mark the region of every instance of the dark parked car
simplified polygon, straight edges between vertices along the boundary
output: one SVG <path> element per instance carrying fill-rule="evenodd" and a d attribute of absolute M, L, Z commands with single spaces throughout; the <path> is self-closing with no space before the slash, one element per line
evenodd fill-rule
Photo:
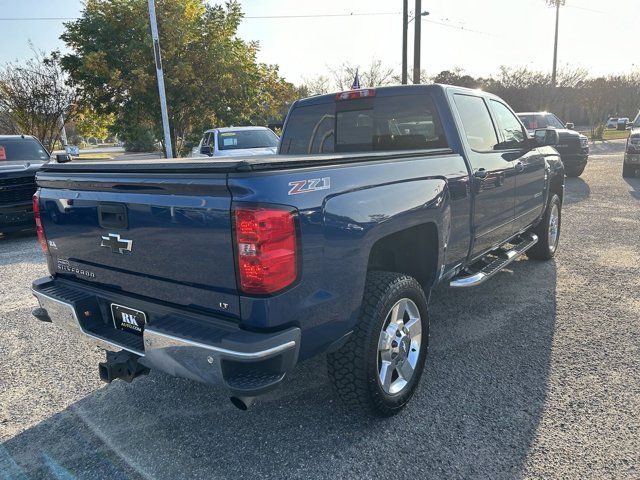
<path fill-rule="evenodd" d="M 563 122 L 559 120 L 557 116 L 552 113 L 546 112 L 523 112 L 517 114 L 527 129 L 530 134 L 536 129 L 543 128 L 555 128 L 559 135 L 559 144 L 555 147 L 561 155 L 561 158 L 565 168 L 566 175 L 572 177 L 577 177 L 582 174 L 586 166 L 589 154 L 589 148 L 588 139 L 586 136 L 567 128 Z"/>
<path fill-rule="evenodd" d="M 36 190 L 35 173 L 42 165 L 50 159 L 50 154 L 37 139 L 31 136 L 19 135 L 0 136 L 0 233 L 6 233 L 35 227 L 33 214 L 32 197 Z"/>
<path fill-rule="evenodd" d="M 632 125 L 632 129 L 627 140 L 624 158 L 623 171 L 623 177 L 631 177 L 640 173 L 640 112 L 636 117 Z"/>
<path fill-rule="evenodd" d="M 48 164 L 37 175 L 40 190 L 33 202 L 44 230 L 39 231 L 50 273 L 31 286 L 40 304 L 32 313 L 40 320 L 57 323 L 111 351 L 98 370 L 107 383 L 118 378 L 130 381 L 154 368 L 176 375 L 226 387 L 236 407 L 247 408 L 254 397 L 277 387 L 298 362 L 327 352 L 329 373 L 339 394 L 350 404 L 379 415 L 394 415 L 408 403 L 422 375 L 429 339 L 428 301 L 435 284 L 467 289 L 481 284 L 522 255 L 549 261 L 558 249 L 565 174 L 557 150 L 558 130 L 538 128 L 531 139 L 515 114 L 499 97 L 480 91 L 441 85 L 415 85 L 356 90 L 299 100 L 290 108 L 277 155 L 100 163 Z M 512 274 L 513 281 L 531 281 Z"/>

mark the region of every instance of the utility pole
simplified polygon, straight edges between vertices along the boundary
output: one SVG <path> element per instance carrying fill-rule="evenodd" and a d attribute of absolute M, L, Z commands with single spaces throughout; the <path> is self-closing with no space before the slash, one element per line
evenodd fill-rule
<path fill-rule="evenodd" d="M 560 7 L 565 4 L 566 0 L 547 0 L 547 3 L 551 6 L 555 6 L 556 8 L 555 38 L 554 43 L 553 68 L 552 66 L 552 86 L 555 87 L 556 85 L 557 69 L 557 53 L 558 43 L 559 21 Z"/>
<path fill-rule="evenodd" d="M 403 0 L 403 25 L 402 48 L 402 84 L 405 85 L 408 83 L 407 60 L 408 36 L 408 0 Z"/>
<path fill-rule="evenodd" d="M 421 4 L 421 0 L 415 0 L 415 12 L 414 17 L 415 21 L 414 38 L 414 54 L 413 77 L 413 84 L 420 84 L 420 76 L 421 38 L 421 18 L 420 18 L 422 10 Z"/>
<path fill-rule="evenodd" d="M 148 4 L 153 43 L 155 57 L 155 61 L 160 103 L 165 142 L 166 158 L 173 158 L 172 145 L 168 117 L 165 90 L 160 48 L 154 0 L 148 0 Z"/>

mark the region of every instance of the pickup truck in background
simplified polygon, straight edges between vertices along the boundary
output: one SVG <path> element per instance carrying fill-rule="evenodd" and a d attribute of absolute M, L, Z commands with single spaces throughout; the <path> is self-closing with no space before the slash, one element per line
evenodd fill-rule
<path fill-rule="evenodd" d="M 37 319 L 57 323 L 110 350 L 98 369 L 103 380 L 130 380 L 155 368 L 174 375 L 226 386 L 235 405 L 246 409 L 256 396 L 275 388 L 297 363 L 327 352 L 329 373 L 342 399 L 375 415 L 392 416 L 408 403 L 422 374 L 429 340 L 428 302 L 434 285 L 445 283 L 456 289 L 478 286 L 524 253 L 531 259 L 550 260 L 558 246 L 564 185 L 563 165 L 554 147 L 559 138 L 556 129 L 537 129 L 531 139 L 517 116 L 500 98 L 484 92 L 443 85 L 413 85 L 349 91 L 299 100 L 292 105 L 284 126 L 278 155 L 213 160 L 206 158 L 46 165 L 37 176 L 39 188 L 34 205 L 50 275 L 33 282 L 32 291 L 40 303 L 32 312 Z"/>
<path fill-rule="evenodd" d="M 35 228 L 34 222 L 32 198 L 36 190 L 35 175 L 37 170 L 50 159 L 50 155 L 38 140 L 32 136 L 18 135 L 5 135 L 0 137 L 0 234 Z"/>
<path fill-rule="evenodd" d="M 632 177 L 640 174 L 640 112 L 634 120 L 629 136 L 627 139 L 624 157 L 623 170 L 623 177 Z"/>
<path fill-rule="evenodd" d="M 525 112 L 517 114 L 531 135 L 536 129 L 545 128 L 551 128 L 556 129 L 559 135 L 559 141 L 555 148 L 560 153 L 562 161 L 564 165 L 566 175 L 570 177 L 578 177 L 583 173 L 587 163 L 590 151 L 587 137 L 571 129 L 567 128 L 563 122 L 554 114 L 549 112 Z"/>

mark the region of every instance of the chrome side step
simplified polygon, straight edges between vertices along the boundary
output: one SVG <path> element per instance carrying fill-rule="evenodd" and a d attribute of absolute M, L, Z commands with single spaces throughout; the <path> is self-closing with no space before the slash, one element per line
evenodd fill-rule
<path fill-rule="evenodd" d="M 494 275 L 526 252 L 530 248 L 537 243 L 538 239 L 537 235 L 533 234 L 526 234 L 519 237 L 513 247 L 506 249 L 499 249 L 491 252 L 473 265 L 484 263 L 484 265 L 478 267 L 477 269 L 472 266 L 457 276 L 450 282 L 449 286 L 453 288 L 462 288 L 471 287 L 479 285 Z"/>

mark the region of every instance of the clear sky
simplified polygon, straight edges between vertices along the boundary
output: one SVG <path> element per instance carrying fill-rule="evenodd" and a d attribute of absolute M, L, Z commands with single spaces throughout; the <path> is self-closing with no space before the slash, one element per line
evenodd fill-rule
<path fill-rule="evenodd" d="M 242 24 L 239 33 L 242 38 L 261 42 L 260 61 L 280 65 L 281 72 L 288 80 L 298 83 L 303 79 L 326 73 L 327 68 L 346 62 L 364 67 L 374 59 L 381 59 L 385 65 L 400 69 L 402 0 L 241 0 L 246 17 Z M 554 11 L 542 0 L 422 0 L 423 8 L 431 14 L 422 20 L 422 67 L 432 74 L 459 66 L 472 75 L 488 75 L 496 72 L 500 65 L 525 66 L 541 70 L 551 70 L 554 30 Z M 640 0 L 567 0 L 567 5 L 561 9 L 559 48 L 559 64 L 586 68 L 593 75 L 628 72 L 640 69 L 638 26 L 640 22 Z M 29 40 L 39 49 L 46 50 L 65 47 L 58 37 L 63 29 L 62 21 L 28 21 L 0 20 L 3 39 L 0 43 L 0 62 L 30 57 Z M 82 6 L 81 0 L 0 0 L 0 18 L 25 17 L 77 17 Z M 325 16 L 309 18 L 254 18 L 250 17 L 334 14 L 390 13 L 386 15 Z M 409 56 L 411 64 L 413 39 L 411 27 Z M 414 0 L 408 0 L 412 11 Z"/>

